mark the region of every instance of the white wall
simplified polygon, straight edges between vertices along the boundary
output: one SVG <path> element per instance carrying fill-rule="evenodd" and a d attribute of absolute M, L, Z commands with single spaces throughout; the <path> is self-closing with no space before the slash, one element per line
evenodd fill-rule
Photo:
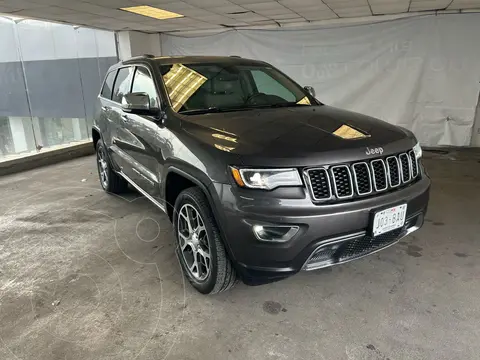
<path fill-rule="evenodd" d="M 127 59 L 134 56 L 138 56 L 146 54 L 149 54 L 157 56 L 161 56 L 160 35 L 158 34 L 148 34 L 140 32 L 134 31 L 122 31 L 117 33 L 119 58 L 122 60 Z"/>
<path fill-rule="evenodd" d="M 410 18 L 375 24 L 312 28 L 296 30 L 237 30 L 214 35 L 191 38 L 162 35 L 162 54 L 167 55 L 237 55 L 267 61 L 288 74 L 302 85 L 312 85 L 316 88 L 319 99 L 328 104 L 371 115 L 413 130 L 423 145 L 450 145 L 465 146 L 470 144 L 480 85 L 480 14 L 453 14 Z"/>

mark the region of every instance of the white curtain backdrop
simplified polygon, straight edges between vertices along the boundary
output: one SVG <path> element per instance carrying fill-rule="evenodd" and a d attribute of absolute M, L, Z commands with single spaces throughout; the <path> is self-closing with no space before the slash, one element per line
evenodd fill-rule
<path fill-rule="evenodd" d="M 162 35 L 162 55 L 234 55 L 267 61 L 282 70 L 302 85 L 311 85 L 315 87 L 318 99 L 327 104 L 367 114 L 407 128 L 413 131 L 423 145 L 433 146 L 440 145 L 469 146 L 471 140 L 476 106 L 480 89 L 480 14 L 450 14 L 403 19 L 382 23 L 329 28 L 312 28 L 289 30 L 237 30 L 214 35 L 197 37 L 183 37 Z"/>

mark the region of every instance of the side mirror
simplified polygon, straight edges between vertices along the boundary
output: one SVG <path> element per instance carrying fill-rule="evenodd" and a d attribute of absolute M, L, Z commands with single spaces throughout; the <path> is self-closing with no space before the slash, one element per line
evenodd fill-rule
<path fill-rule="evenodd" d="M 314 98 L 316 98 L 316 94 L 315 89 L 311 86 L 305 86 L 304 89 Z"/>
<path fill-rule="evenodd" d="M 149 114 L 153 111 L 150 106 L 150 99 L 147 93 L 140 92 L 130 93 L 123 96 L 121 104 L 122 110 L 129 113 L 140 114 Z"/>

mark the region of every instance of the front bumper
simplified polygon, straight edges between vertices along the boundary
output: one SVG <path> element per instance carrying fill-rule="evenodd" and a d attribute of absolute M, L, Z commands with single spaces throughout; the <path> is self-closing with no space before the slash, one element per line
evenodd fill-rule
<path fill-rule="evenodd" d="M 271 282 L 290 276 L 301 270 L 310 270 L 342 263 L 364 256 L 393 244 L 409 233 L 422 226 L 429 199 L 430 180 L 424 172 L 420 180 L 404 188 L 373 197 L 335 204 L 314 205 L 307 190 L 299 188 L 285 188 L 267 192 L 241 189 L 227 184 L 214 184 L 217 197 L 218 221 L 226 241 L 227 250 L 238 272 L 245 283 L 253 285 Z M 369 237 L 368 229 L 373 211 L 398 204 L 407 203 L 406 222 L 404 228 L 391 232 L 383 239 L 376 239 Z M 290 241 L 283 243 L 271 243 L 259 241 L 252 231 L 252 224 L 269 225 L 284 225 L 299 226 L 300 230 Z M 334 242 L 340 244 L 340 251 L 324 251 L 327 245 Z M 325 256 L 330 257 L 325 263 Z"/>

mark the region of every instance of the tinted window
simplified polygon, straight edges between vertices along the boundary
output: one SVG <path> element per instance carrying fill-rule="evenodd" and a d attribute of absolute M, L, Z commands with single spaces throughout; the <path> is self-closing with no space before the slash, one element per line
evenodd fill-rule
<path fill-rule="evenodd" d="M 111 71 L 107 76 L 103 87 L 101 92 L 101 96 L 108 99 L 111 99 L 113 84 L 115 79 L 116 71 Z"/>
<path fill-rule="evenodd" d="M 120 103 L 124 95 L 130 93 L 131 80 L 132 80 L 134 69 L 132 66 L 127 68 L 123 68 L 119 69 L 118 74 L 116 78 L 114 87 L 112 100 Z"/>
<path fill-rule="evenodd" d="M 251 70 L 251 74 L 253 78 L 258 91 L 260 93 L 277 96 L 287 101 L 291 102 L 296 101 L 295 95 L 283 85 L 279 82 L 271 77 L 271 76 L 261 69 L 257 70 Z"/>
<path fill-rule="evenodd" d="M 155 85 L 151 77 L 149 72 L 146 68 L 142 67 L 137 67 L 134 78 L 132 88 L 132 92 L 142 92 L 148 94 L 150 101 L 150 107 L 154 108 L 158 108 L 158 100 Z"/>

